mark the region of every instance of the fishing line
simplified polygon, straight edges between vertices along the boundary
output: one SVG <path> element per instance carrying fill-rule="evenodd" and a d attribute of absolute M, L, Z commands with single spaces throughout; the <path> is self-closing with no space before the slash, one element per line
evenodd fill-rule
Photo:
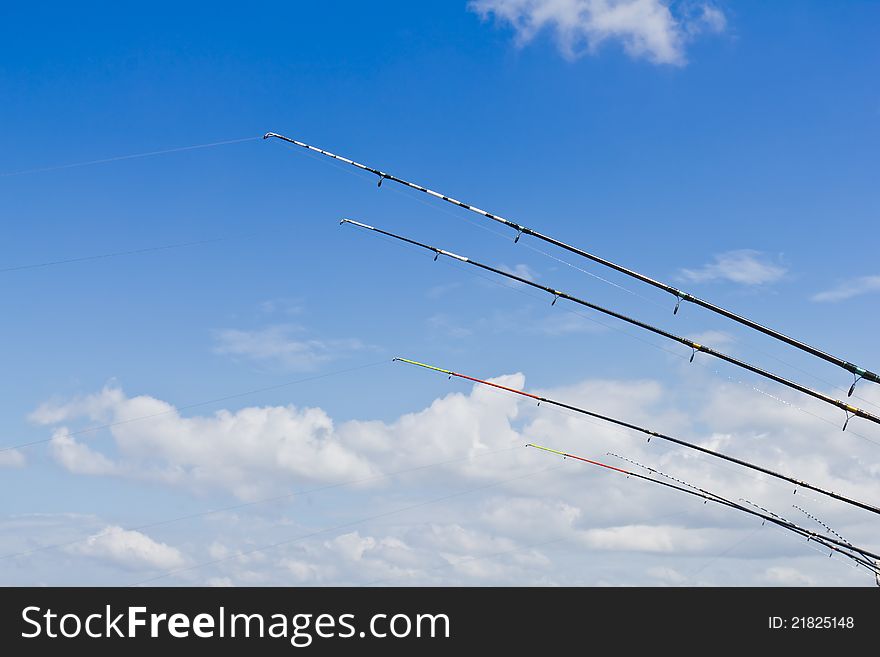
<path fill-rule="evenodd" d="M 88 161 L 16 171 L 0 173 L 0 178 L 75 168 L 119 161 L 133 159 L 149 157 L 180 152 L 221 146 L 231 144 L 257 140 L 261 137 L 249 137 L 174 148 L 119 156 Z"/>
<path fill-rule="evenodd" d="M 0 273 L 41 268 L 66 264 L 76 263 L 123 256 L 147 253 L 179 248 L 209 244 L 234 239 L 246 239 L 254 235 L 246 235 L 233 237 L 223 237 L 169 244 L 155 247 L 150 247 L 85 256 L 21 265 L 0 268 Z"/>
<path fill-rule="evenodd" d="M 713 372 L 717 375 L 725 378 L 729 381 L 738 385 L 743 386 L 778 403 L 811 416 L 834 427 L 839 426 L 836 422 L 797 405 L 761 389 L 754 385 L 732 377 L 713 369 Z M 857 437 L 876 446 L 880 446 L 880 442 L 872 439 L 862 434 L 855 430 L 850 429 L 847 433 Z"/>
<path fill-rule="evenodd" d="M 839 393 L 848 392 L 848 389 L 830 381 L 784 359 L 777 356 L 771 352 L 758 346 L 753 343 L 733 334 L 725 334 L 730 337 L 732 341 L 738 345 L 746 347 L 766 356 L 771 359 L 800 373 L 811 378 L 816 381 Z M 880 404 L 870 400 L 854 392 L 846 396 L 860 401 L 869 406 L 880 409 Z"/>

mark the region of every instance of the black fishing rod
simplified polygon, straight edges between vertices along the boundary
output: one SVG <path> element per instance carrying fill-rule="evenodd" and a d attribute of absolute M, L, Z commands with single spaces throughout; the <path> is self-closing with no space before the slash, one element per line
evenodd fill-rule
<path fill-rule="evenodd" d="M 841 409 L 847 414 L 843 427 L 844 431 L 851 417 L 856 416 L 880 424 L 880 417 L 836 399 L 817 391 L 707 346 L 610 309 L 516 275 L 451 252 L 350 219 L 342 219 L 340 223 L 346 223 L 396 239 L 433 252 L 436 260 L 439 256 L 443 255 L 546 292 L 553 296 L 552 306 L 559 299 L 566 299 L 684 345 L 692 349 L 691 362 L 698 351 L 707 354 L 781 384 Z"/>
<path fill-rule="evenodd" d="M 685 485 L 671 483 L 642 474 L 562 451 L 531 443 L 526 446 L 599 467 L 622 474 L 628 477 L 633 477 L 697 497 L 703 498 L 705 502 L 711 501 L 762 519 L 765 522 L 769 522 L 800 535 L 848 558 L 867 569 L 876 576 L 880 572 L 872 559 L 880 559 L 880 557 L 869 550 L 857 547 L 847 542 L 843 542 L 824 536 L 798 525 L 760 507 L 764 512 L 751 509 L 717 494 L 681 481 L 646 466 L 639 466 Z"/>
<path fill-rule="evenodd" d="M 729 506 L 740 508 L 737 504 L 726 498 L 676 477 L 670 475 L 660 470 L 643 464 L 631 459 L 608 451 L 608 456 L 613 456 L 645 470 L 653 474 L 674 482 L 678 485 L 684 486 L 697 492 L 708 498 L 716 498 L 715 501 L 720 501 Z M 838 540 L 834 542 L 839 546 L 844 546 L 870 558 L 872 553 L 855 546 L 819 519 L 794 503 L 793 508 L 797 509 L 822 526 L 829 533 L 833 534 Z M 741 497 L 739 502 L 744 502 L 754 507 L 787 525 L 796 526 L 793 522 L 763 507 Z M 877 565 L 872 562 L 861 563 L 873 571 L 876 575 L 880 575 Z M 559 454 L 556 450 L 548 450 Z M 639 478 L 638 474 L 630 473 Z M 846 556 L 853 556 L 842 552 Z M 613 466 L 605 466 L 613 469 Z M 746 509 L 746 511 L 752 513 L 752 511 Z M 809 541 L 812 537 L 807 536 Z"/>
<path fill-rule="evenodd" d="M 880 383 L 880 375 L 791 337 L 748 318 L 728 310 L 633 270 L 509 220 L 505 218 L 391 174 L 297 140 L 275 133 L 269 132 L 264 135 L 264 139 L 275 138 L 348 164 L 378 176 L 378 186 L 387 179 L 465 209 L 502 224 L 516 231 L 515 243 L 523 235 L 529 235 L 626 275 L 672 294 L 677 299 L 673 314 L 677 314 L 680 304 L 684 301 L 690 302 L 762 333 L 837 366 L 851 373 L 854 379 L 847 396 L 851 396 L 858 381 L 863 379 L 875 383 Z"/>
<path fill-rule="evenodd" d="M 396 356 L 394 360 L 445 374 L 450 377 L 455 377 L 532 399 L 539 403 L 545 403 L 633 430 L 648 435 L 648 443 L 653 437 L 698 451 L 793 484 L 797 487 L 809 489 L 837 500 L 880 515 L 880 508 L 819 487 L 814 485 L 723 453 L 616 418 L 531 393 L 428 364 Z"/>

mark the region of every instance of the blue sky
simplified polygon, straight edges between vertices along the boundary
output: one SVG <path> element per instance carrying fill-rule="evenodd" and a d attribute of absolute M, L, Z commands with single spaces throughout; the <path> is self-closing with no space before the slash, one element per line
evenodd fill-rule
<path fill-rule="evenodd" d="M 877 236 L 880 101 L 876 31 L 880 10 L 874 3 L 558 2 L 582 13 L 542 14 L 541 0 L 489 0 L 485 2 L 232 4 L 203 9 L 156 2 L 138 11 L 115 5 L 4 7 L 0 16 L 0 211 L 5 219 L 0 269 L 155 247 L 172 248 L 3 273 L 5 391 L 0 419 L 4 445 L 15 445 L 127 417 L 146 399 L 181 407 L 405 355 L 480 376 L 524 374 L 527 387 L 575 395 L 571 400 L 709 442 L 878 499 L 876 446 L 751 390 L 751 384 L 838 424 L 839 414 L 712 362 L 690 365 L 623 332 L 599 326 L 540 295 L 495 284 L 453 264 L 336 224 L 344 215 L 511 269 L 725 349 L 837 396 L 851 382 L 844 373 L 689 306 L 673 318 L 668 296 L 554 251 L 555 255 L 640 294 L 636 297 L 536 252 L 501 227 L 311 155 L 258 137 L 269 130 L 304 140 L 455 196 L 709 298 L 857 363 L 877 368 L 876 320 L 880 274 L 872 255 Z M 466 457 L 481 445 L 521 444 L 544 419 L 533 410 L 502 409 L 504 427 L 481 423 L 494 407 L 467 387 L 399 365 L 381 365 L 180 411 L 179 424 L 140 420 L 120 429 L 74 437 L 91 451 L 75 462 L 61 439 L 18 450 L 1 469 L 4 553 L 50 544 L 401 467 Z M 247 567 L 238 559 L 162 580 L 179 583 L 364 583 L 358 572 L 409 573 L 400 583 L 556 583 L 567 566 L 593 562 L 581 583 L 733 583 L 741 571 L 750 583 L 864 583 L 844 564 L 827 565 L 782 539 L 739 542 L 745 562 L 718 556 L 754 527 L 664 497 L 648 517 L 595 517 L 597 498 L 581 498 L 583 485 L 614 495 L 592 472 L 571 472 L 568 488 L 501 484 L 472 505 L 439 504 L 398 525 L 365 525 L 320 535 L 295 557 L 276 551 Z M 375 510 L 559 464 L 540 455 L 516 453 L 485 469 L 476 462 L 420 480 L 389 483 L 375 491 L 316 493 L 315 502 L 249 510 L 227 526 L 196 523 L 143 533 L 107 548 L 97 539 L 4 561 L 0 583 L 128 583 L 181 564 L 196 565 L 219 553 L 282 540 L 299 530 L 364 518 Z M 498 507 L 571 520 L 555 552 L 516 560 L 537 550 L 492 513 Z M 644 456 L 735 492 L 744 486 L 735 474 L 659 447 Z M 602 531 L 649 536 L 663 514 L 687 513 L 670 531 L 671 553 L 640 543 L 606 550 Z M 510 552 L 474 573 L 450 557 L 452 547 L 414 541 L 415 526 L 429 526 L 442 538 L 470 531 L 456 555 Z M 548 427 L 543 441 L 598 457 L 605 451 L 567 423 Z M 278 427 L 223 425 L 223 413 L 298 409 Z M 252 137 L 252 141 L 31 173 L 18 172 Z M 341 464 L 321 468 L 286 442 L 341 448 Z M 872 521 L 816 500 L 817 509 L 869 537 Z M 410 424 L 402 420 L 454 392 L 453 411 Z M 345 567 L 368 557 L 338 546 L 405 552 L 417 557 L 374 556 L 373 570 Z M 315 429 L 298 412 L 320 408 L 337 433 Z M 237 471 L 236 436 L 255 460 Z M 862 385 L 860 406 L 880 403 L 877 393 Z M 869 440 L 880 440 L 874 426 L 853 426 Z M 153 562 L 136 555 L 159 550 Z"/>

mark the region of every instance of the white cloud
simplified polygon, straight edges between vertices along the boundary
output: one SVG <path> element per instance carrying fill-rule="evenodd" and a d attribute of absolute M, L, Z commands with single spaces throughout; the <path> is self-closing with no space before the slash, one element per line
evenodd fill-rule
<path fill-rule="evenodd" d="M 295 371 L 311 371 L 321 364 L 340 358 L 349 354 L 366 348 L 362 342 L 356 339 L 312 339 L 301 337 L 302 328 L 292 325 L 274 325 L 266 328 L 253 330 L 225 329 L 215 331 L 215 353 L 242 358 Z"/>
<path fill-rule="evenodd" d="M 662 566 L 650 567 L 646 572 L 647 575 L 672 585 L 678 585 L 686 582 L 687 578 L 675 569 Z"/>
<path fill-rule="evenodd" d="M 486 554 L 510 549 L 516 544 L 509 539 L 496 536 L 491 533 L 474 528 L 465 527 L 458 523 L 441 525 L 432 523 L 423 539 L 428 546 L 442 554 L 447 561 L 454 561 L 456 557 Z"/>
<path fill-rule="evenodd" d="M 7 449 L 7 450 L 0 452 L 0 468 L 6 467 L 13 468 L 19 468 L 24 466 L 26 461 L 24 454 L 20 450 L 14 449 Z"/>
<path fill-rule="evenodd" d="M 228 577 L 213 577 L 208 579 L 207 586 L 218 588 L 227 588 L 233 586 L 232 580 Z"/>
<path fill-rule="evenodd" d="M 621 551 L 666 552 L 698 551 L 703 549 L 708 545 L 707 530 L 671 526 L 629 525 L 586 530 L 582 539 L 585 544 L 595 549 Z"/>
<path fill-rule="evenodd" d="M 781 586 L 812 586 L 816 584 L 815 579 L 807 575 L 794 568 L 778 566 L 767 568 L 763 576 L 764 581 L 771 584 Z"/>
<path fill-rule="evenodd" d="M 281 564 L 295 579 L 298 583 L 305 583 L 319 581 L 322 577 L 323 569 L 317 565 L 304 561 L 296 559 L 283 559 Z"/>
<path fill-rule="evenodd" d="M 366 551 L 370 550 L 376 546 L 376 540 L 372 537 L 361 537 L 360 533 L 357 531 L 341 535 L 325 543 L 325 546 L 350 561 L 360 561 Z"/>
<path fill-rule="evenodd" d="M 845 281 L 830 289 L 817 293 L 810 298 L 817 302 L 834 302 L 846 300 L 854 297 L 872 293 L 880 292 L 880 275 L 858 277 Z"/>
<path fill-rule="evenodd" d="M 523 263 L 519 263 L 511 267 L 503 264 L 499 266 L 501 270 L 529 281 L 536 281 L 539 277 L 536 271 L 528 265 Z"/>
<path fill-rule="evenodd" d="M 516 32 L 517 43 L 521 46 L 529 42 L 545 29 L 552 32 L 560 50 L 566 58 L 574 59 L 586 53 L 595 53 L 605 42 L 618 41 L 627 53 L 634 58 L 645 58 L 654 63 L 661 64 L 682 65 L 686 63 L 685 46 L 688 40 L 703 32 L 723 32 L 726 27 L 726 19 L 722 11 L 710 4 L 682 5 L 674 15 L 670 3 L 661 0 L 472 0 L 468 7 L 485 19 L 492 15 L 499 22 L 511 25 Z"/>
<path fill-rule="evenodd" d="M 109 387 L 96 394 L 61 404 L 44 403 L 30 417 L 43 425 L 83 418 L 107 422 L 115 450 L 97 451 L 69 434 L 68 428 L 56 428 L 49 446 L 56 461 L 74 474 L 113 475 L 137 479 L 146 479 L 198 489 L 221 488 L 247 500 L 295 481 L 336 481 L 374 476 L 380 467 L 407 467 L 429 459 L 456 458 L 523 441 L 509 423 L 517 414 L 518 402 L 514 397 L 497 395 L 480 386 L 468 395 L 453 393 L 435 401 L 428 409 L 403 416 L 391 424 L 372 421 L 350 421 L 337 426 L 323 409 L 290 407 L 247 407 L 235 412 L 222 410 L 211 416 L 182 417 L 174 406 L 149 396 L 128 397 L 118 388 Z M 501 378 L 510 385 L 522 385 L 522 375 Z"/>
<path fill-rule="evenodd" d="M 334 439 L 332 421 L 322 409 L 293 407 L 252 407 L 233 412 L 222 410 L 211 416 L 183 418 L 171 404 L 146 396 L 128 398 L 117 388 L 107 388 L 100 393 L 83 398 L 79 408 L 72 402 L 63 407 L 66 420 L 79 415 L 95 420 L 94 409 L 101 409 L 100 415 L 105 416 L 105 405 L 96 399 L 102 399 L 108 403 L 113 426 L 108 429 L 115 440 L 116 454 L 95 451 L 61 429 L 55 431 L 50 445 L 55 459 L 69 471 L 80 474 L 113 474 L 137 478 L 146 478 L 198 488 L 223 487 L 243 498 L 253 497 L 267 485 L 296 475 L 305 480 L 323 480 L 370 475 L 372 471 L 367 462 Z M 45 406 L 32 416 L 58 418 L 63 411 Z"/>
<path fill-rule="evenodd" d="M 493 501 L 483 515 L 488 526 L 509 535 L 525 538 L 536 536 L 546 536 L 563 535 L 570 532 L 581 515 L 581 510 L 561 500 L 551 500 L 534 497 L 526 497 L 506 496 Z"/>
<path fill-rule="evenodd" d="M 108 475 L 117 472 L 117 466 L 103 454 L 94 451 L 84 444 L 78 442 L 70 435 L 66 429 L 59 429 L 54 432 L 49 445 L 53 457 L 69 471 L 76 474 L 91 475 Z"/>
<path fill-rule="evenodd" d="M 87 446 L 113 465 L 104 474 L 202 490 L 219 489 L 248 499 L 301 489 L 303 481 L 338 483 L 405 469 L 422 468 L 365 485 L 334 487 L 323 508 L 320 495 L 299 498 L 298 506 L 258 507 L 223 515 L 222 522 L 181 526 L 189 552 L 207 561 L 225 560 L 209 569 L 189 571 L 174 581 L 297 584 L 528 584 L 766 584 L 785 575 L 767 569 L 795 567 L 819 583 L 871 584 L 871 578 L 815 551 L 799 538 L 722 507 L 582 463 L 521 447 L 531 441 L 621 466 L 605 452 L 614 451 L 731 498 L 745 496 L 787 517 L 794 499 L 855 543 L 871 546 L 876 532 L 868 518 L 801 489 L 793 499 L 791 486 L 721 462 L 585 418 L 482 387 L 469 388 L 450 381 L 453 390 L 416 411 L 388 421 L 361 420 L 336 423 L 322 410 L 288 406 L 251 408 L 183 418 L 173 406 L 149 396 L 129 397 L 116 387 L 82 398 L 43 405 L 33 416 L 46 422 L 123 421 Z M 675 384 L 646 380 L 585 380 L 565 387 L 533 391 L 655 428 L 866 501 L 880 499 L 876 444 L 840 432 L 839 417 L 818 402 L 786 395 L 813 416 L 735 383 L 719 382 L 703 369 L 689 368 Z M 57 456 L 60 465 L 81 473 L 102 474 L 102 469 Z M 519 374 L 497 378 L 501 384 L 522 388 L 526 380 Z M 880 391 L 865 388 L 866 403 L 880 403 Z M 252 551 L 258 545 L 276 545 L 281 540 L 298 539 L 266 551 Z M 815 416 L 831 418 L 828 426 Z"/>
<path fill-rule="evenodd" d="M 760 252 L 748 249 L 730 251 L 714 256 L 714 261 L 696 269 L 683 269 L 678 273 L 681 279 L 697 283 L 702 283 L 723 280 L 744 285 L 760 285 L 778 281 L 787 273 L 787 269 L 778 262 L 773 262 Z"/>
<path fill-rule="evenodd" d="M 715 330 L 708 330 L 700 333 L 689 334 L 688 337 L 699 344 L 706 345 L 713 347 L 720 347 L 736 343 L 734 336 L 727 332 Z M 728 348 L 728 353 L 731 351 Z"/>
<path fill-rule="evenodd" d="M 89 537 L 86 541 L 72 545 L 67 550 L 72 553 L 109 561 L 126 568 L 135 569 L 147 567 L 162 569 L 171 569 L 181 567 L 186 561 L 179 550 L 164 543 L 158 542 L 138 531 L 126 530 L 117 526 L 107 526 L 100 532 Z"/>
<path fill-rule="evenodd" d="M 45 402 L 27 416 L 30 421 L 40 425 L 57 424 L 76 417 L 85 416 L 98 421 L 105 421 L 109 418 L 113 408 L 125 399 L 122 390 L 109 384 L 98 394 L 76 397 L 67 402 L 53 401 Z"/>
<path fill-rule="evenodd" d="M 716 33 L 720 33 L 726 30 L 727 25 L 727 21 L 726 17 L 722 11 L 716 7 L 709 5 L 701 5 L 698 17 L 694 20 L 692 29 Z"/>

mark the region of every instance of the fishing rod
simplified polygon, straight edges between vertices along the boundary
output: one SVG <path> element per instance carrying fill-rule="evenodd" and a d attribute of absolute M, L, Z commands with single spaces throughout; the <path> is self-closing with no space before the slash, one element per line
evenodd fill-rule
<path fill-rule="evenodd" d="M 718 495 L 681 479 L 670 475 L 658 469 L 648 466 L 626 457 L 609 451 L 607 455 L 620 459 L 654 474 L 696 491 L 706 496 L 725 499 Z M 794 503 L 793 508 L 797 509 L 822 526 L 828 533 L 832 534 L 839 540 L 838 545 L 843 545 L 857 552 L 863 552 L 819 519 Z M 758 505 L 743 498 L 739 500 L 755 507 L 761 511 L 789 524 L 794 523 L 762 506 Z M 875 570 L 876 574 L 880 575 L 880 570 Z"/>
<path fill-rule="evenodd" d="M 651 438 L 656 438 L 707 454 L 793 484 L 798 487 L 812 490 L 837 500 L 880 515 L 880 508 L 822 488 L 801 480 L 705 447 L 677 438 L 616 418 L 545 397 L 460 373 L 401 357 L 395 357 L 394 360 L 445 374 L 450 378 L 455 377 L 535 400 L 539 404 L 544 403 L 592 417 L 645 434 L 650 442 Z"/>
<path fill-rule="evenodd" d="M 840 540 L 828 539 L 838 545 L 846 546 L 850 550 L 861 554 L 861 549 L 854 546 L 813 515 L 807 512 L 797 505 L 792 505 L 794 508 L 799 510 L 834 534 Z M 786 523 L 795 524 L 780 515 L 771 511 L 756 503 L 744 498 L 738 500 L 749 505 Z M 863 565 L 874 572 L 876 581 L 880 587 L 880 559 L 875 561 L 859 562 Z M 863 552 L 870 558 L 871 552 Z M 807 536 L 807 542 L 811 540 L 811 536 Z"/>
<path fill-rule="evenodd" d="M 877 555 L 868 550 L 821 535 L 769 512 L 756 511 L 716 494 L 694 486 L 687 487 L 664 481 L 642 474 L 562 451 L 529 442 L 526 446 L 609 470 L 629 477 L 633 477 L 704 499 L 704 503 L 711 501 L 740 511 L 759 518 L 805 537 L 847 557 L 871 571 L 876 576 L 878 572 L 877 567 L 870 559 L 878 559 Z"/>
<path fill-rule="evenodd" d="M 852 395 L 856 385 L 861 379 L 880 384 L 880 375 L 782 333 L 748 318 L 728 310 L 633 270 L 505 218 L 391 174 L 311 145 L 276 133 L 267 132 L 262 139 L 275 138 L 340 161 L 378 176 L 378 187 L 386 179 L 424 193 L 502 224 L 516 231 L 515 244 L 524 235 L 528 235 L 568 251 L 671 294 L 676 298 L 673 314 L 677 313 L 682 302 L 689 302 L 739 323 L 848 371 L 854 379 L 847 396 Z"/>
<path fill-rule="evenodd" d="M 672 333 L 642 321 L 564 292 L 454 253 L 350 219 L 342 219 L 339 223 L 353 225 L 434 252 L 436 261 L 440 254 L 546 292 L 553 296 L 552 306 L 560 299 L 566 299 L 684 345 L 692 349 L 691 363 L 698 352 L 707 354 L 834 406 L 844 411 L 846 415 L 843 430 L 848 426 L 849 420 L 853 417 L 859 417 L 880 424 L 880 417 L 796 382 L 692 340 Z"/>

